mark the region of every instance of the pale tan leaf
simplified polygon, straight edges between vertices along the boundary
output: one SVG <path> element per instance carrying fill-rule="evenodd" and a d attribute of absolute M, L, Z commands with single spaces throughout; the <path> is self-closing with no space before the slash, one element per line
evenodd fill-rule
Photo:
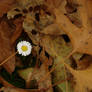
<path fill-rule="evenodd" d="M 75 79 L 76 83 L 75 90 L 75 92 L 87 92 L 87 89 L 92 90 L 92 85 L 91 87 L 92 81 L 92 72 L 91 74 L 92 70 L 92 65 L 87 68 L 88 69 L 82 70 L 76 70 L 72 69 L 69 65 L 65 64 L 66 68 L 70 70 L 70 71 L 73 75 Z"/>
<path fill-rule="evenodd" d="M 44 34 L 45 34 L 58 36 L 59 35 L 65 34 L 62 30 L 58 28 L 57 24 L 52 24 L 50 25 L 43 29 L 44 30 L 40 32 Z"/>
<path fill-rule="evenodd" d="M 74 48 L 75 50 L 76 48 L 76 51 L 83 53 L 89 54 L 92 55 L 92 50 L 91 49 L 92 45 L 91 41 L 92 43 L 92 36 L 91 29 L 89 30 L 85 30 L 85 28 L 79 29 L 81 28 L 76 27 L 75 25 L 71 23 L 69 19 L 62 13 L 58 10 L 56 8 L 55 11 L 54 10 L 56 17 L 56 23 L 58 24 L 58 28 L 59 27 L 66 32 L 70 39 Z"/>

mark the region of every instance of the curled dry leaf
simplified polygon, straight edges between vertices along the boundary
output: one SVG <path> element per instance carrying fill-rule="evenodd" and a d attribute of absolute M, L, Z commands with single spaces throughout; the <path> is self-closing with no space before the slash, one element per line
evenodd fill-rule
<path fill-rule="evenodd" d="M 26 83 L 30 84 L 30 81 L 34 79 L 38 82 L 45 74 L 49 72 L 48 69 L 48 67 L 44 64 L 42 64 L 40 68 L 35 68 L 35 71 L 33 71 L 33 68 L 29 68 L 27 69 L 21 70 L 18 72 L 20 76 L 24 79 L 25 79 Z M 49 90 L 48 88 L 50 87 L 48 86 L 51 86 L 51 76 L 49 75 L 46 80 L 42 81 L 44 82 L 39 82 L 38 86 L 39 90 L 46 88 L 47 88 L 47 90 L 46 92 L 53 92 L 53 89 L 51 88 Z M 32 79 L 30 79 L 31 77 L 32 76 Z M 33 73 L 34 75 L 31 74 Z"/>
<path fill-rule="evenodd" d="M 46 79 L 47 80 L 42 81 L 44 82 L 39 82 L 40 79 L 42 79 L 42 77 L 45 77 L 43 76 L 49 72 L 48 67 L 47 65 L 43 64 L 42 64 L 40 68 L 41 69 L 36 69 L 36 75 L 35 73 L 34 77 L 37 81 L 38 83 L 39 81 L 38 85 L 39 89 L 42 89 L 47 88 L 48 90 L 45 92 L 53 92 L 52 86 L 51 88 L 48 87 L 52 85 L 51 82 L 51 75 L 49 74 Z M 48 88 L 49 88 L 50 89 L 48 89 Z"/>
<path fill-rule="evenodd" d="M 31 40 L 32 40 L 33 44 L 42 46 L 49 55 L 53 57 L 55 66 L 59 64 L 60 62 L 61 66 L 61 67 L 59 67 L 54 71 L 56 75 L 57 80 L 58 80 L 62 79 L 65 71 L 62 72 L 61 69 L 60 69 L 64 64 L 68 71 L 69 69 L 76 81 L 75 92 L 86 92 L 87 88 L 92 90 L 92 85 L 91 87 L 92 81 L 92 73 L 91 75 L 92 69 L 92 65 L 90 66 L 88 65 L 85 70 L 75 70 L 68 65 L 71 62 L 70 59 L 65 59 L 68 55 L 74 49 L 75 53 L 76 52 L 84 53 L 92 55 L 92 25 L 90 20 L 92 20 L 92 13 L 90 7 L 92 7 L 92 2 L 91 0 L 57 0 L 45 0 L 52 10 L 52 8 L 54 9 L 50 12 L 53 12 L 53 10 L 56 17 L 56 21 L 53 21 L 52 21 L 51 17 L 47 18 L 47 20 L 44 15 L 42 18 L 40 16 L 41 21 L 40 21 L 42 28 L 43 31 L 39 32 L 38 31 L 37 29 L 39 29 L 39 24 L 36 29 L 32 22 L 30 18 L 31 18 L 28 14 L 23 14 L 22 12 L 23 17 L 24 15 L 26 16 L 24 21 L 26 25 L 27 24 L 28 23 L 29 26 L 25 25 L 23 25 L 24 28 Z M 15 51 L 11 50 L 12 46 L 9 38 L 11 37 L 11 33 L 10 31 L 11 29 L 8 24 L 4 21 L 5 22 L 1 22 L 0 29 L 0 47 L 3 49 L 0 49 L 0 63 Z M 39 84 L 38 83 L 38 88 L 41 89 L 47 88 L 50 86 L 52 87 L 51 82 L 51 78 L 50 74 L 48 75 L 46 80 L 43 80 L 43 82 L 39 82 L 44 75 L 49 73 L 48 66 L 50 64 L 42 64 L 41 67 L 36 69 L 36 74 L 32 76 L 35 80 L 36 79 Z M 19 10 L 26 9 L 24 8 L 28 9 L 28 7 L 32 5 L 33 6 L 37 5 L 42 4 L 43 0 L 22 0 L 16 0 L 18 4 L 18 5 L 21 9 Z M 77 12 L 75 12 L 79 15 L 76 17 L 73 13 L 73 16 L 70 15 L 70 17 L 65 15 L 66 13 L 65 6 L 67 1 L 72 3 L 74 1 L 75 3 L 79 5 L 75 8 L 77 8 Z M 1 16 L 5 13 L 12 7 L 11 4 L 13 0 L 1 0 L 0 3 L 0 16 Z M 22 24 L 21 20 L 18 20 L 16 24 L 16 30 L 13 36 L 12 37 L 12 43 L 14 43 L 21 33 L 22 29 Z M 10 61 L 3 65 L 8 72 L 13 72 L 15 67 L 14 62 L 15 61 L 13 57 Z M 20 71 L 22 73 L 21 76 L 23 78 L 27 81 L 25 82 L 30 82 L 30 75 L 31 77 L 33 70 L 32 72 L 31 68 L 26 70 Z M 83 66 L 82 67 L 82 63 L 78 63 L 79 58 L 80 60 L 81 55 L 75 58 L 75 59 L 79 65 L 82 69 L 86 67 L 84 66 L 90 63 L 87 62 L 91 62 L 91 58 L 87 57 L 84 59 L 79 61 L 83 62 Z M 33 91 L 29 91 L 22 89 L 12 88 L 6 87 L 8 88 L 3 88 L 1 89 L 5 92 L 9 91 L 18 92 L 22 91 L 23 92 L 39 92 L 39 90 Z M 73 49 L 71 45 L 67 45 L 60 35 L 64 34 L 61 32 L 64 31 L 69 37 L 72 43 L 73 47 Z M 42 62 L 48 60 L 48 61 L 50 60 L 46 58 L 42 52 L 40 55 L 40 59 Z M 51 18 L 51 25 L 45 26 L 43 25 L 48 23 L 50 20 Z M 45 92 L 53 92 L 52 88 L 51 87 L 50 89 Z M 15 16 L 17 14 L 12 15 L 13 13 L 14 12 L 10 13 L 11 16 Z M 59 69 L 62 74 L 57 73 Z M 9 85 L 4 80 L 3 83 L 6 83 L 5 85 Z M 61 85 L 57 85 L 61 88 L 63 87 Z M 71 11 L 67 13 L 71 13 L 72 9 L 70 10 L 67 11 Z M 37 48 L 38 53 L 39 52 L 39 48 Z M 63 62 L 63 60 L 64 59 L 67 61 Z M 73 20 L 76 23 L 72 23 Z M 27 21 L 28 22 L 26 24 L 26 19 Z M 65 88 L 62 90 L 65 91 Z M 35 19 L 35 15 L 33 18 Z M 77 20 L 76 18 L 78 18 L 78 22 Z M 34 24 L 36 23 L 36 25 L 37 25 L 36 21 Z M 31 5 L 30 3 L 32 1 Z M 29 11 L 30 10 L 26 11 L 29 12 Z M 40 53 L 36 54 L 39 55 L 39 54 Z M 69 62 L 68 63 L 68 64 L 65 63 Z M 47 27 L 45 28 L 42 27 Z M 31 31 L 29 30 L 32 29 Z"/>
<path fill-rule="evenodd" d="M 81 53 L 76 53 L 72 55 L 72 56 L 75 61 L 77 65 L 77 69 L 79 70 L 83 70 L 87 68 L 88 68 L 91 63 L 90 61 L 92 60 L 92 56 L 80 54 Z"/>
<path fill-rule="evenodd" d="M 49 54 L 49 55 L 53 57 L 54 61 L 53 68 L 57 65 L 59 64 L 57 63 L 61 63 L 54 71 L 53 74 L 54 78 L 53 79 L 53 83 L 55 83 L 62 80 L 66 79 L 65 72 L 63 64 L 62 65 L 61 59 L 66 57 L 71 51 L 72 49 L 71 45 L 66 44 L 66 43 L 62 37 L 60 36 L 53 36 L 55 37 L 48 36 L 44 36 L 42 40 L 41 44 L 44 48 Z M 66 80 L 65 82 L 58 85 L 56 86 L 59 88 L 64 92 L 66 92 L 66 87 L 67 89 L 66 84 Z M 64 62 L 67 62 L 69 65 L 71 61 L 70 59 L 69 59 Z"/>
<path fill-rule="evenodd" d="M 11 40 L 10 39 L 12 34 L 11 30 L 12 32 L 12 30 L 9 26 L 6 21 L 2 21 L 0 24 L 0 49 L 1 47 L 0 52 L 0 62 L 1 62 L 7 58 L 14 53 L 13 46 L 11 44 Z M 12 58 L 2 66 L 10 73 L 14 71 L 15 67 L 15 57 Z"/>
<path fill-rule="evenodd" d="M 87 69 L 83 70 L 76 70 L 72 69 L 69 65 L 65 64 L 66 67 L 69 71 L 70 69 L 70 71 L 73 75 L 75 79 L 76 83 L 75 90 L 75 92 L 87 92 L 87 89 L 92 90 L 92 85 L 91 87 L 92 81 L 92 72 L 91 74 L 92 70 L 92 65 L 90 65 Z"/>
<path fill-rule="evenodd" d="M 14 4 L 14 0 L 0 0 L 0 17 L 4 14 L 6 13 L 11 9 Z"/>
<path fill-rule="evenodd" d="M 92 35 L 91 28 L 88 30 L 87 31 L 84 27 L 80 29 L 81 28 L 76 27 L 75 25 L 71 23 L 69 19 L 62 13 L 58 10 L 56 9 L 54 10 L 56 17 L 56 23 L 58 24 L 58 28 L 59 27 L 66 32 L 69 37 L 70 38 L 73 45 L 74 49 L 76 49 L 77 53 L 78 52 L 84 53 L 92 55 L 92 50 L 91 49 L 92 45 L 91 41 L 92 43 Z"/>

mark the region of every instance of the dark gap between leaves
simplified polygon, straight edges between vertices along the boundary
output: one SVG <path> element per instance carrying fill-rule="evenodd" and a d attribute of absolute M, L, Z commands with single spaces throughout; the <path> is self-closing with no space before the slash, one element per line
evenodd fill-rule
<path fill-rule="evenodd" d="M 40 20 L 39 13 L 36 13 L 35 16 L 35 18 L 38 22 Z"/>
<path fill-rule="evenodd" d="M 0 76 L 1 76 L 8 82 L 13 85 L 19 88 L 25 88 L 25 80 L 21 78 L 18 74 L 16 68 L 15 71 L 10 75 L 3 67 L 0 74 Z"/>
<path fill-rule="evenodd" d="M 49 54 L 45 51 L 45 55 L 48 59 L 49 58 Z"/>
<path fill-rule="evenodd" d="M 33 7 L 30 6 L 28 10 L 31 12 L 33 11 Z"/>
<path fill-rule="evenodd" d="M 37 33 L 36 30 L 33 29 L 31 33 L 34 35 L 38 34 Z"/>
<path fill-rule="evenodd" d="M 39 54 L 41 53 L 42 49 L 41 45 L 40 47 Z"/>
<path fill-rule="evenodd" d="M 32 41 L 29 37 L 27 33 L 23 30 L 19 38 L 17 39 L 16 44 L 21 41 L 27 41 L 31 43 L 31 45 L 35 45 L 32 43 Z"/>
<path fill-rule="evenodd" d="M 22 13 L 28 13 L 28 10 L 26 9 L 21 10 L 24 12 Z"/>
<path fill-rule="evenodd" d="M 38 89 L 38 84 L 36 80 L 31 80 L 30 89 Z"/>
<path fill-rule="evenodd" d="M 16 18 L 22 17 L 22 14 L 18 14 L 14 16 L 14 19 L 18 19 Z"/>
<path fill-rule="evenodd" d="M 2 86 L 4 85 L 0 83 L 0 88 L 4 87 Z"/>
<path fill-rule="evenodd" d="M 16 8 L 15 10 L 14 8 L 15 11 L 20 12 L 20 10 Z"/>
<path fill-rule="evenodd" d="M 38 5 L 34 7 L 34 12 L 39 11 L 41 9 L 40 5 Z"/>
<path fill-rule="evenodd" d="M 79 61 L 83 60 L 86 56 L 89 56 L 87 54 L 83 54 L 83 55 L 80 59 Z"/>
<path fill-rule="evenodd" d="M 64 38 L 65 42 L 70 42 L 70 40 L 68 36 L 64 34 L 61 36 Z"/>
<path fill-rule="evenodd" d="M 76 62 L 72 56 L 71 58 L 72 63 L 71 66 L 75 69 L 77 69 L 77 65 Z"/>

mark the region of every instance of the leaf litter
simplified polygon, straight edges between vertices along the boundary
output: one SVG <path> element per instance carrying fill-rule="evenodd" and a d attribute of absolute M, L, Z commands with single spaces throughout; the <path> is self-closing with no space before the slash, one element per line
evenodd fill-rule
<path fill-rule="evenodd" d="M 7 92 L 21 92 L 19 91 L 28 92 L 91 92 L 92 88 L 91 86 L 92 82 L 91 76 L 92 68 L 92 62 L 91 64 L 92 56 L 92 48 L 91 50 L 92 44 L 92 21 L 91 23 L 92 17 L 92 11 L 91 13 L 92 5 L 92 1 L 90 0 L 36 0 L 15 0 L 17 1 L 11 0 L 1 0 L 0 3 L 0 57 L 0 91 Z M 31 43 L 33 47 L 32 52 L 29 56 L 25 57 L 18 55 L 16 46 L 18 42 L 23 40 L 27 40 Z"/>

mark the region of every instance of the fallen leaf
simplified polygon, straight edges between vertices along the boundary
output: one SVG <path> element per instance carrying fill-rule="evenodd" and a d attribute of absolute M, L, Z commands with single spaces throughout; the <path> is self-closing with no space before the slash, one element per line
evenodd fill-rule
<path fill-rule="evenodd" d="M 0 17 L 4 16 L 2 15 L 8 12 L 13 6 L 14 4 L 14 0 L 0 0 Z"/>
<path fill-rule="evenodd" d="M 28 69 L 21 70 L 19 71 L 19 74 L 22 78 L 25 79 L 26 82 L 30 83 L 31 80 L 35 79 L 38 82 L 40 78 L 41 79 L 45 74 L 48 73 L 48 67 L 46 65 L 42 64 L 40 68 L 36 68 L 34 72 L 32 68 L 28 68 Z M 39 90 L 46 88 L 48 89 L 46 92 L 53 92 L 52 88 L 48 89 L 50 85 L 51 86 L 52 84 L 51 84 L 51 78 L 49 74 L 48 78 L 42 82 L 38 84 L 38 88 Z M 32 76 L 32 79 L 30 79 L 30 76 Z M 34 74 L 32 75 L 32 73 Z M 35 72 L 35 73 L 34 73 Z"/>
<path fill-rule="evenodd" d="M 84 29 L 86 28 L 81 28 L 81 29 L 77 27 L 73 24 L 72 24 L 68 18 L 62 13 L 58 10 L 56 9 L 54 10 L 56 17 L 56 23 L 58 24 L 58 28 L 59 26 L 63 31 L 67 32 L 66 33 L 69 37 L 72 43 L 73 47 L 73 50 L 74 48 L 77 52 L 84 53 L 92 55 L 92 50 L 91 49 L 92 45 L 91 41 L 92 43 L 91 29 L 89 30 Z"/>
<path fill-rule="evenodd" d="M 67 16 L 73 24 L 74 24 L 79 28 L 83 27 L 82 26 L 82 24 L 79 18 L 79 15 L 77 13 L 76 11 L 76 13 L 68 14 L 67 15 Z"/>
<path fill-rule="evenodd" d="M 53 6 L 53 4 L 55 8 L 56 7 L 57 8 L 58 6 L 59 8 L 62 3 L 63 2 L 65 1 L 63 0 L 58 0 L 58 3 L 57 0 L 46 0 L 46 1 L 48 4 Z"/>
<path fill-rule="evenodd" d="M 28 89 L 30 90 L 25 89 L 21 89 L 14 87 L 2 87 L 0 90 L 0 91 L 7 92 L 41 92 L 39 90 L 35 89 Z"/>
<path fill-rule="evenodd" d="M 90 66 L 91 62 L 90 62 L 92 59 L 92 57 L 90 56 L 86 56 L 81 60 L 79 60 L 78 65 L 78 69 L 82 70 L 86 69 Z"/>
<path fill-rule="evenodd" d="M 65 34 L 62 30 L 58 28 L 57 24 L 52 24 L 50 25 L 43 29 L 44 30 L 39 33 L 41 33 L 49 35 L 53 35 L 56 36 L 60 35 Z"/>
<path fill-rule="evenodd" d="M 32 75 L 33 69 L 34 68 L 26 68 L 28 69 L 23 69 L 18 71 L 20 77 L 22 77 L 26 82 L 29 81 L 30 76 Z"/>
<path fill-rule="evenodd" d="M 72 48 L 72 46 L 68 44 L 66 44 L 66 43 L 62 37 L 63 36 L 54 36 L 44 35 L 46 36 L 42 36 L 41 43 L 40 43 L 43 48 L 44 46 L 44 48 L 49 54 L 51 56 L 54 58 L 61 56 L 65 57 L 67 55 L 71 52 Z"/>
<path fill-rule="evenodd" d="M 68 44 L 64 41 L 63 37 L 59 36 L 44 36 L 41 41 L 41 46 L 43 46 L 46 51 L 47 51 L 49 55 L 53 57 L 54 61 L 53 66 L 53 68 L 61 62 L 62 63 L 61 60 L 61 59 L 66 57 L 71 51 L 72 50 L 72 46 Z M 65 72 L 63 64 L 60 64 L 56 69 L 55 67 L 55 70 L 53 72 L 53 83 L 55 83 L 61 80 L 63 80 L 67 79 L 66 76 L 68 75 L 65 76 L 66 73 Z M 58 85 L 56 86 L 59 88 L 64 92 L 66 92 L 66 87 L 67 89 L 66 85 L 67 87 L 66 82 L 65 80 L 65 82 Z M 67 62 L 69 64 L 71 64 L 71 60 L 69 59 L 64 62 Z M 68 91 L 70 90 L 69 84 L 68 86 L 69 90 Z"/>
<path fill-rule="evenodd" d="M 0 52 L 0 62 L 2 62 L 7 58 L 14 53 L 14 50 L 12 45 L 11 44 L 11 40 L 10 40 L 12 33 L 12 29 L 11 29 L 6 21 L 2 21 L 0 24 L 0 49 L 1 47 Z M 10 60 L 3 65 L 6 70 L 10 73 L 12 73 L 14 71 L 15 67 L 15 57 L 12 57 Z"/>
<path fill-rule="evenodd" d="M 16 29 L 13 34 L 11 38 L 11 43 L 14 44 L 14 43 L 18 38 L 21 34 L 23 30 L 22 23 L 23 23 L 23 19 L 21 18 L 17 19 L 14 21 L 15 26 L 16 24 Z"/>
<path fill-rule="evenodd" d="M 53 75 L 53 83 L 55 83 L 59 81 L 67 79 L 68 77 L 64 68 L 63 64 L 60 65 L 54 70 Z M 71 92 L 71 88 L 72 89 L 69 85 L 70 85 L 69 82 L 70 81 L 65 80 L 67 81 L 65 81 L 62 83 L 57 85 L 57 87 L 61 90 L 63 91 L 61 92 L 67 92 L 65 91 Z M 55 60 L 55 62 L 54 66 L 62 61 L 58 60 Z M 71 62 L 69 60 L 66 62 Z"/>
<path fill-rule="evenodd" d="M 88 13 L 87 11 L 89 18 L 89 20 L 92 27 L 92 11 L 91 13 L 92 5 L 92 0 L 87 0 L 87 5 L 88 11 L 87 9 Z"/>
<path fill-rule="evenodd" d="M 76 82 L 75 91 L 76 92 L 87 92 L 87 89 L 92 90 L 92 85 L 91 87 L 92 81 L 92 72 L 91 74 L 92 70 L 92 65 L 90 65 L 87 69 L 83 70 L 75 70 L 69 66 L 70 65 L 65 64 L 66 68 L 72 73 L 74 77 Z"/>
<path fill-rule="evenodd" d="M 35 73 L 34 77 L 37 81 L 37 82 L 43 77 L 45 77 L 43 76 L 49 72 L 48 67 L 47 65 L 43 64 L 42 64 L 40 68 L 41 69 L 36 69 L 36 75 Z M 47 79 L 42 82 L 39 82 L 38 84 L 38 88 L 41 89 L 47 88 L 48 90 L 46 92 L 53 92 L 52 86 L 51 88 L 48 87 L 52 85 L 51 82 L 51 75 L 49 74 L 47 78 Z M 50 89 L 48 89 L 48 88 L 49 88 Z"/>

